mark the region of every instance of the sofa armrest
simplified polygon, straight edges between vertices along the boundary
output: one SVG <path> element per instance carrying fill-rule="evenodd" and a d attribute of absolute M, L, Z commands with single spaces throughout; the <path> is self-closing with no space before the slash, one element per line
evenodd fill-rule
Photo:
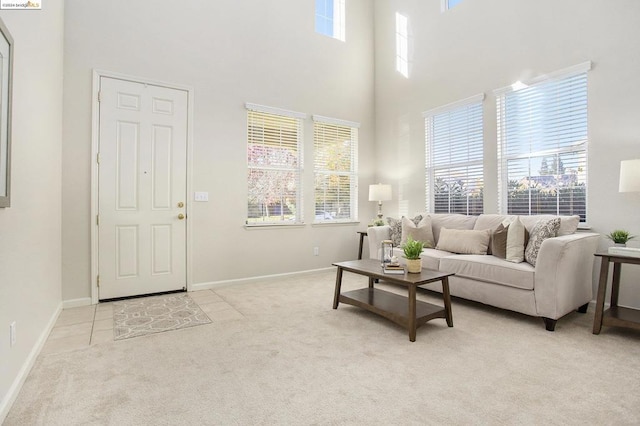
<path fill-rule="evenodd" d="M 390 239 L 391 228 L 387 225 L 382 226 L 374 226 L 367 228 L 368 239 L 369 249 L 369 255 L 371 259 L 379 259 L 379 252 L 382 241 Z"/>
<path fill-rule="evenodd" d="M 557 319 L 592 300 L 593 286 L 593 268 L 594 256 L 601 235 L 594 233 L 577 233 L 543 240 L 538 256 L 535 268 L 535 279 L 534 288 L 537 312 L 539 316 L 553 319 Z"/>

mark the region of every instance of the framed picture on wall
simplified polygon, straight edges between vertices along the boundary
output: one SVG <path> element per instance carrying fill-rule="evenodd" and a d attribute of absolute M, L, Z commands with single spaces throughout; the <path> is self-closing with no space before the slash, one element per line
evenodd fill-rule
<path fill-rule="evenodd" d="M 4 23 L 0 18 L 0 128 L 0 208 L 9 207 L 11 190 L 10 186 L 11 152 L 11 116 L 13 53 L 14 45 L 13 40 Z"/>

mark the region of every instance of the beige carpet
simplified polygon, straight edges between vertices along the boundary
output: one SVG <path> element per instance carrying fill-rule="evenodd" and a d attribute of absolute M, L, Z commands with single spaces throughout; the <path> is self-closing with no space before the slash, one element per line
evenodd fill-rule
<path fill-rule="evenodd" d="M 558 322 L 555 333 L 545 331 L 541 320 L 456 299 L 453 304 L 454 328 L 448 328 L 444 320 L 434 320 L 418 329 L 416 343 L 409 342 L 407 333 L 387 320 L 346 304 L 332 310 L 334 271 L 216 289 L 216 293 L 242 313 L 244 318 L 218 322 L 213 314 L 211 324 L 91 346 L 85 349 L 39 357 L 6 421 L 6 425 L 261 425 L 346 424 L 381 425 L 456 424 L 529 425 L 640 424 L 640 333 L 607 327 L 597 337 L 591 333 L 593 308 L 585 315 L 574 313 Z M 345 272 L 344 290 L 366 286 L 366 279 Z M 426 293 L 420 298 L 437 302 L 439 296 Z"/>
<path fill-rule="evenodd" d="M 185 293 L 163 295 L 131 299 L 114 302 L 114 339 L 119 340 L 156 333 L 175 330 L 210 323 L 211 321 L 195 302 Z"/>

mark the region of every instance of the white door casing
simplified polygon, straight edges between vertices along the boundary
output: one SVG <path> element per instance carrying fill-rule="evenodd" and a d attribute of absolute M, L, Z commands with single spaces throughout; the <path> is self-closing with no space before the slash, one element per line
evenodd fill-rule
<path fill-rule="evenodd" d="M 97 209 L 98 291 L 100 300 L 168 291 L 186 289 L 187 205 L 187 146 L 189 93 L 184 90 L 102 76 L 99 81 L 98 180 Z"/>

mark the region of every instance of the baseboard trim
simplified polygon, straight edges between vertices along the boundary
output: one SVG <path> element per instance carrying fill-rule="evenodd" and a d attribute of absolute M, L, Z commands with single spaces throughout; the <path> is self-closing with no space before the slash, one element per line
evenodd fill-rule
<path fill-rule="evenodd" d="M 86 306 L 92 305 L 92 301 L 91 297 L 87 297 L 85 298 L 81 298 L 75 299 L 65 300 L 61 303 L 63 303 L 62 308 L 65 309 L 73 308 L 77 307 Z"/>
<path fill-rule="evenodd" d="M 329 267 L 325 268 L 277 274 L 236 279 L 208 282 L 192 284 L 189 291 L 194 291 L 210 289 L 250 283 L 268 279 L 272 279 L 282 277 L 287 277 L 304 275 L 328 271 L 335 268 Z"/>
<path fill-rule="evenodd" d="M 19 372 L 4 398 L 0 403 L 0 424 L 3 423 L 29 374 L 34 365 L 37 358 L 43 347 L 63 308 L 63 303 L 61 302 L 51 317 L 47 325 L 39 337 L 28 356 L 25 360 Z"/>

